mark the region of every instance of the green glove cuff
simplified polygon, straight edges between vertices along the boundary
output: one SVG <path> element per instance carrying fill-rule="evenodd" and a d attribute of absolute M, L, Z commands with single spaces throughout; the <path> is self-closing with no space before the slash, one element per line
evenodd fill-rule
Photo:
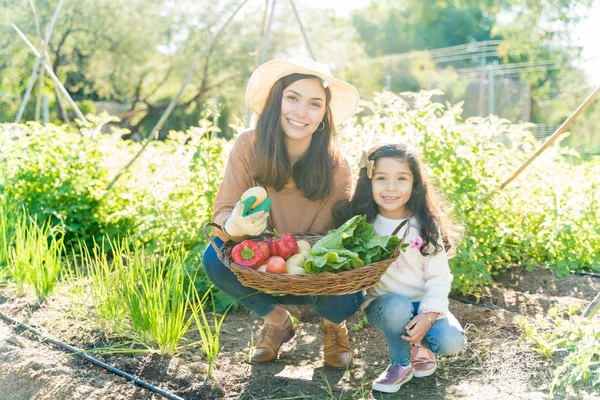
<path fill-rule="evenodd" d="M 244 203 L 244 211 L 243 216 L 245 217 L 253 214 L 260 211 L 270 212 L 270 208 L 272 200 L 269 196 L 258 206 L 253 210 L 248 209 L 253 205 L 256 200 L 256 196 L 251 196 L 241 202 Z"/>

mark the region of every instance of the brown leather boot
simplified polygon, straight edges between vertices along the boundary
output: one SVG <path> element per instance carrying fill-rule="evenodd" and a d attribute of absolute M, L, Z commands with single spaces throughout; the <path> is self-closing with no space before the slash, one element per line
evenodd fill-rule
<path fill-rule="evenodd" d="M 323 319 L 321 319 L 321 329 L 324 334 L 324 361 L 326 365 L 335 368 L 345 368 L 351 365 L 353 360 L 353 354 L 349 344 L 348 331 L 344 322 L 338 325 L 333 325 L 325 324 Z"/>
<path fill-rule="evenodd" d="M 295 334 L 295 332 L 291 318 L 289 316 L 285 323 L 281 326 L 272 325 L 265 322 L 261 330 L 259 339 L 253 351 L 251 358 L 251 362 L 262 363 L 271 361 L 277 358 L 278 351 L 282 344 L 290 340 Z"/>

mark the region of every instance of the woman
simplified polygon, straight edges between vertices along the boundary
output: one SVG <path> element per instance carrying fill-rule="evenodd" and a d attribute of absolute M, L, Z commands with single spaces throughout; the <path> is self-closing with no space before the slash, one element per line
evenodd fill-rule
<path fill-rule="evenodd" d="M 326 232 L 333 227 L 332 207 L 337 201 L 348 198 L 352 185 L 349 164 L 334 147 L 335 126 L 353 115 L 358 105 L 359 98 L 357 90 L 351 85 L 332 77 L 328 67 L 305 57 L 296 56 L 289 60 L 273 60 L 262 65 L 253 73 L 247 86 L 246 101 L 249 108 L 258 115 L 257 127 L 239 135 L 230 155 L 223 180 L 215 199 L 213 221 L 223 227 L 223 231 L 216 230 L 218 246 L 229 240 L 239 241 L 248 235 L 259 234 L 266 228 L 283 232 Z M 280 346 L 292 338 L 295 332 L 290 316 L 282 304 L 309 304 L 321 317 L 321 329 L 324 334 L 324 358 L 326 365 L 343 369 L 352 363 L 352 354 L 344 321 L 357 311 L 362 301 L 362 292 L 340 296 L 273 296 L 242 285 L 231 271 L 219 261 L 212 246 L 207 246 L 203 259 L 207 275 L 218 288 L 236 299 L 245 307 L 264 320 L 260 336 L 251 357 L 252 362 L 268 362 L 276 359 Z M 239 201 L 244 190 L 255 186 L 263 186 L 272 200 L 270 212 L 262 211 L 243 217 L 244 204 Z"/>

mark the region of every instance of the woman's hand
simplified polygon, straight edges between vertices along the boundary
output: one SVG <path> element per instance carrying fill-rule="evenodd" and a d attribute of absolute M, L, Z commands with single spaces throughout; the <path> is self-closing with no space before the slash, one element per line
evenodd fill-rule
<path fill-rule="evenodd" d="M 248 204 L 254 203 L 255 199 L 252 197 L 246 200 L 251 200 L 250 202 L 246 201 L 239 201 L 234 208 L 230 217 L 226 220 L 224 228 L 227 234 L 234 237 L 240 237 L 250 235 L 259 235 L 267 228 L 267 220 L 269 216 L 269 211 L 261 210 L 247 214 L 249 210 Z"/>
<path fill-rule="evenodd" d="M 407 335 L 403 335 L 400 337 L 404 340 L 409 342 L 414 345 L 418 343 L 422 340 L 429 330 L 433 325 L 440 313 L 434 312 L 429 313 L 419 314 L 412 319 L 406 326 Z"/>

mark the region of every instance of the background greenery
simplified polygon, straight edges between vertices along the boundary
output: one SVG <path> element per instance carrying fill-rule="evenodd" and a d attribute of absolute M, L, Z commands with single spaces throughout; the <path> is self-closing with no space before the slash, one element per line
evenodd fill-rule
<path fill-rule="evenodd" d="M 465 294 L 478 294 L 482 286 L 492 282 L 494 274 L 514 267 L 544 265 L 560 276 L 579 270 L 599 271 L 600 229 L 596 223 L 600 209 L 600 163 L 598 159 L 582 161 L 574 150 L 555 146 L 544 153 L 516 180 L 501 192 L 496 189 L 540 145 L 529 133 L 497 118 L 461 120 L 460 106 L 448 108 L 431 100 L 435 92 L 395 94 L 385 91 L 364 104 L 363 116 L 350 122 L 340 136 L 341 149 L 356 167 L 361 150 L 375 143 L 393 140 L 408 140 L 422 149 L 424 160 L 442 193 L 452 203 L 454 216 L 464 228 L 464 237 L 451 266 L 455 276 L 454 289 Z M 50 220 L 63 229 L 66 247 L 76 247 L 82 239 L 90 245 L 107 237 L 111 240 L 126 236 L 152 252 L 164 252 L 173 247 L 183 247 L 189 251 L 187 267 L 196 272 L 200 266 L 200 255 L 206 244 L 201 228 L 210 218 L 214 196 L 219 185 L 232 141 L 213 137 L 213 129 L 206 115 L 199 125 L 184 132 L 171 131 L 167 140 L 152 142 L 128 173 L 109 191 L 105 190 L 108 181 L 140 148 L 141 144 L 119 139 L 118 135 L 93 135 L 100 127 L 68 130 L 52 125 L 0 125 L 1 169 L 0 188 L 4 196 L 20 201 L 37 221 Z M 201 286 L 206 288 L 206 278 L 200 273 Z"/>
<path fill-rule="evenodd" d="M 535 68 L 518 68 L 515 73 L 496 75 L 496 114 L 515 122 L 527 121 L 550 125 L 560 124 L 588 93 L 585 76 L 578 67 L 582 50 L 573 44 L 572 28 L 596 2 L 592 0 L 491 0 L 407 1 L 371 0 L 346 18 L 336 15 L 332 10 L 312 9 L 298 1 L 298 8 L 317 59 L 330 65 L 336 74 L 358 86 L 363 98 L 371 98 L 373 92 L 386 87 L 396 92 L 441 89 L 446 93 L 441 99 L 454 103 L 465 101 L 464 116 L 487 116 L 487 109 L 478 110 L 487 100 L 485 66 L 501 67 L 516 63 L 545 63 Z M 239 3 L 233 0 L 207 1 L 162 1 L 77 0 L 65 3 L 59 15 L 48 49 L 53 69 L 85 113 L 107 111 L 122 118 L 116 125 L 130 130 L 125 136 L 138 139 L 150 131 L 179 87 L 192 61 Z M 221 134 L 230 138 L 234 132 L 228 125 L 237 117 L 245 119 L 243 100 L 245 85 L 261 54 L 263 20 L 266 2 L 250 1 L 245 5 L 201 63 L 162 132 L 163 139 L 170 129 L 184 131 L 196 124 L 204 108 L 219 109 Z M 40 48 L 36 20 L 43 29 L 50 20 L 56 1 L 35 2 L 35 11 L 16 0 L 3 0 L 0 9 L 0 121 L 13 121 L 35 59 L 10 26 L 13 22 Z M 276 7 L 266 58 L 270 59 L 307 51 L 289 2 L 279 2 Z M 585 153 L 599 154 L 598 104 L 593 104 L 572 129 L 576 133 L 565 142 Z M 60 112 L 51 80 L 46 76 L 43 92 L 49 96 L 51 122 L 57 123 L 73 120 L 74 114 Z M 467 45 L 486 43 L 491 40 L 499 42 L 489 53 Z M 33 99 L 25 110 L 25 120 L 36 119 Z M 484 77 L 476 71 L 483 66 Z M 470 69 L 476 75 L 464 75 Z"/>

